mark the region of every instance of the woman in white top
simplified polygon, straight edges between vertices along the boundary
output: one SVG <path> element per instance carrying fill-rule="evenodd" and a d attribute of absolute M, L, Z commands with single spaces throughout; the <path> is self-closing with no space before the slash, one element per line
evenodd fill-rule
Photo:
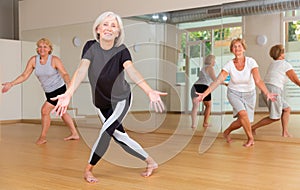
<path fill-rule="evenodd" d="M 254 144 L 254 139 L 252 133 L 251 126 L 250 122 L 253 122 L 254 115 L 254 111 L 256 100 L 256 96 L 255 85 L 262 90 L 262 92 L 268 97 L 266 98 L 275 101 L 276 99 L 276 95 L 269 92 L 264 83 L 261 79 L 256 61 L 253 58 L 247 57 L 244 54 L 246 49 L 246 45 L 244 39 L 238 38 L 231 41 L 230 47 L 230 51 L 235 55 L 235 58 L 231 60 L 226 64 L 225 64 L 216 81 L 214 81 L 204 93 L 197 93 L 199 101 L 203 101 L 204 98 L 210 93 L 230 75 L 230 80 L 228 85 L 227 96 L 228 99 L 233 108 L 233 116 L 238 118 L 232 122 L 228 128 L 223 133 L 228 143 L 232 141 L 230 137 L 230 133 L 234 130 L 238 129 L 243 126 L 243 127 L 248 139 L 246 143 L 242 146 L 249 147 Z"/>
<path fill-rule="evenodd" d="M 273 62 L 269 65 L 267 73 L 264 80 L 265 84 L 269 91 L 278 94 L 277 101 L 273 102 L 269 101 L 268 102 L 265 96 L 264 99 L 268 107 L 270 115 L 262 119 L 258 122 L 252 126 L 252 131 L 254 135 L 256 133 L 256 129 L 274 122 L 281 119 L 282 129 L 282 137 L 291 137 L 287 130 L 289 120 L 290 112 L 290 107 L 284 99 L 284 84 L 290 79 L 294 83 L 300 87 L 300 81 L 295 72 L 291 64 L 285 61 L 285 56 L 284 49 L 283 45 L 279 44 L 274 46 L 270 50 L 269 55 L 273 58 Z"/>
<path fill-rule="evenodd" d="M 191 89 L 191 96 L 193 104 L 191 115 L 192 121 L 192 128 L 196 128 L 197 126 L 197 114 L 199 107 L 200 103 L 197 99 L 198 96 L 197 96 L 196 92 L 201 93 L 205 91 L 211 83 L 212 82 L 216 80 L 216 77 L 214 69 L 215 61 L 215 56 L 213 55 L 208 55 L 205 59 L 204 64 L 205 64 L 203 68 L 201 69 L 198 80 L 196 81 Z M 211 111 L 211 94 L 208 94 L 203 100 L 204 107 L 204 112 L 203 127 L 208 127 L 208 122 Z"/>

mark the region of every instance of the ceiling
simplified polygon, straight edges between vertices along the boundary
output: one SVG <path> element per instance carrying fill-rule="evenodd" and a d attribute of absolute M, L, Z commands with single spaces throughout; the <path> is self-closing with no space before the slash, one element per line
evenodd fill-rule
<path fill-rule="evenodd" d="M 298 9 L 300 8 L 300 0 L 252 0 L 250 1 L 245 1 L 234 3 L 229 3 L 216 6 L 209 7 L 205 7 L 189 9 L 160 13 L 150 14 L 140 16 L 130 17 L 132 18 L 149 22 L 157 22 L 173 24 L 183 23 L 187 22 L 200 21 L 225 17 L 236 16 L 242 16 L 258 14 L 262 14 L 275 13 L 283 11 Z"/>

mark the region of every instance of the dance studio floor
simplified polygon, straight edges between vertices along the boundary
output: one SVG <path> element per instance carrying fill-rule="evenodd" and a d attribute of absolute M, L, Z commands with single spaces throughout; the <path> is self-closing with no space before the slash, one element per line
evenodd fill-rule
<path fill-rule="evenodd" d="M 232 135 L 234 141 L 230 144 L 226 143 L 219 132 L 220 126 L 215 126 L 221 121 L 224 125 L 232 118 L 212 117 L 210 133 L 199 127 L 194 132 L 189 126 L 189 117 L 172 114 L 153 116 L 146 114 L 137 114 L 128 118 L 124 123 L 130 136 L 142 145 L 159 163 L 159 168 L 155 171 L 153 176 L 146 178 L 141 177 L 140 173 L 144 171 L 145 164 L 137 159 L 129 156 L 112 142 L 107 154 L 94 169 L 94 175 L 99 178 L 98 184 L 88 184 L 83 179 L 83 170 L 87 163 L 90 152 L 90 147 L 97 136 L 99 129 L 98 117 L 77 118 L 76 123 L 81 135 L 80 141 L 64 141 L 63 138 L 69 134 L 67 127 L 62 125 L 60 121 L 55 121 L 48 131 L 48 144 L 40 145 L 35 145 L 35 141 L 39 135 L 41 127 L 39 123 L 30 122 L 20 123 L 2 123 L 0 127 L 0 189 L 7 190 L 69 190 L 101 189 L 160 190 L 184 190 L 207 189 L 234 190 L 261 189 L 265 190 L 284 189 L 300 189 L 300 136 L 297 137 L 300 133 L 296 128 L 298 115 L 292 115 L 290 125 L 290 131 L 295 137 L 291 138 L 280 137 L 280 123 L 265 128 L 257 131 L 255 146 L 248 148 L 241 146 L 245 140 L 244 131 L 237 131 Z M 201 153 L 201 146 L 207 149 Z"/>

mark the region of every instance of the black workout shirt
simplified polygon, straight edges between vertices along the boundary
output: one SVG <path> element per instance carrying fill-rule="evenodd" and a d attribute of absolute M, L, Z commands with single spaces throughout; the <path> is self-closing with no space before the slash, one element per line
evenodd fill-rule
<path fill-rule="evenodd" d="M 129 50 L 124 44 L 118 47 L 114 47 L 109 50 L 105 50 L 101 48 L 100 44 L 95 40 L 91 40 L 86 43 L 83 49 L 82 55 L 82 59 L 87 59 L 91 62 L 88 71 L 88 76 L 91 87 L 93 101 L 94 105 L 98 108 L 107 108 L 119 101 L 127 98 L 130 94 L 130 87 L 125 79 L 124 74 L 124 69 L 123 65 L 125 61 L 132 60 Z"/>

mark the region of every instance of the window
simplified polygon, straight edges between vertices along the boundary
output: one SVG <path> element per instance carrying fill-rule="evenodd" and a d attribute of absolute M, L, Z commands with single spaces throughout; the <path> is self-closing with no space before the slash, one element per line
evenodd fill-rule
<path fill-rule="evenodd" d="M 208 21 L 191 23 L 184 23 L 178 25 L 182 32 L 179 37 L 179 42 L 178 42 L 180 49 L 177 65 L 176 82 L 178 84 L 185 85 L 186 92 L 189 92 L 194 82 L 198 79 L 200 70 L 203 66 L 204 60 L 207 55 L 212 54 L 216 56 L 215 72 L 218 74 L 225 63 L 233 57 L 229 50 L 229 46 L 232 39 L 239 37 L 242 37 L 242 17 L 235 17 L 233 18 L 226 18 Z M 218 88 L 214 94 L 212 111 L 214 112 L 227 111 L 232 109 L 225 95 L 225 88 Z M 189 98 L 188 106 L 188 110 L 191 110 L 192 104 Z"/>

